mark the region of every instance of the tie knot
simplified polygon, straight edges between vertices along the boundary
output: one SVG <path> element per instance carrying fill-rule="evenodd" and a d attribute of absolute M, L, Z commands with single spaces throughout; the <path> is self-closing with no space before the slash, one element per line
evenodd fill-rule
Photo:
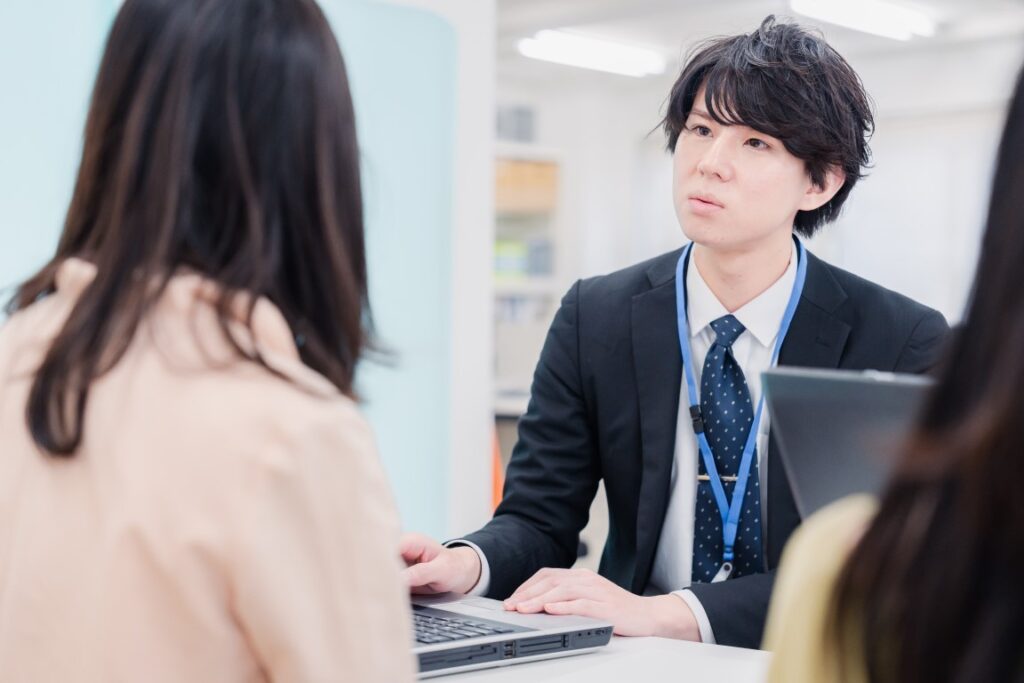
<path fill-rule="evenodd" d="M 716 334 L 715 344 L 729 349 L 745 328 L 736 317 L 730 314 L 719 318 L 709 323 Z"/>

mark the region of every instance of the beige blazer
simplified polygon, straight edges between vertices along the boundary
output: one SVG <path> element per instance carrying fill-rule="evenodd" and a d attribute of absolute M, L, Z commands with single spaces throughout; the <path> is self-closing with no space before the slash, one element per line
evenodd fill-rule
<path fill-rule="evenodd" d="M 80 451 L 70 460 L 40 454 L 26 430 L 25 409 L 33 371 L 94 271 L 92 265 L 73 259 L 60 268 L 57 292 L 13 316 L 0 330 L 0 682 L 62 682 L 407 681 L 413 676 L 408 599 L 400 579 L 397 514 L 368 427 L 353 402 L 300 362 L 292 336 L 279 310 L 263 299 L 256 306 L 253 343 L 292 381 L 281 379 L 254 364 L 235 360 L 217 330 L 210 299 L 216 288 L 196 275 L 177 275 L 117 366 L 92 386 Z"/>

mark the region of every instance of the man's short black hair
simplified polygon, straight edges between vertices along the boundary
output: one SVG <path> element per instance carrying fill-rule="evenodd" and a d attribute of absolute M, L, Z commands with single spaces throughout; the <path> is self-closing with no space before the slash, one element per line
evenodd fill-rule
<path fill-rule="evenodd" d="M 662 126 L 667 136 L 669 152 L 673 151 L 701 86 L 706 85 L 705 105 L 710 116 L 723 125 L 742 124 L 781 140 L 789 152 L 805 162 L 811 181 L 821 186 L 827 170 L 834 165 L 845 172 L 846 182 L 830 201 L 814 211 L 799 211 L 795 219 L 795 231 L 807 237 L 838 216 L 840 209 L 870 160 L 868 141 L 874 125 L 870 101 L 855 70 L 820 36 L 792 23 L 777 23 L 771 14 L 754 33 L 709 40 L 696 48 L 673 87 Z"/>

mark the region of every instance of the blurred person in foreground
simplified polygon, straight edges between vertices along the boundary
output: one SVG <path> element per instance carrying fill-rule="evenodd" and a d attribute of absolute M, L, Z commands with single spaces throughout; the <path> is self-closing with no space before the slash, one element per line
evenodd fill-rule
<path fill-rule="evenodd" d="M 590 616 L 612 622 L 618 635 L 651 635 L 758 648 L 781 549 L 800 521 L 761 402 L 760 374 L 774 364 L 919 373 L 932 368 L 949 328 L 939 312 L 817 259 L 802 243 L 837 217 L 869 160 L 868 138 L 873 127 L 869 100 L 855 71 L 819 34 L 769 17 L 752 33 L 708 40 L 687 61 L 670 93 L 663 126 L 673 158 L 673 199 L 679 224 L 689 245 L 617 272 L 576 282 L 564 298 L 550 329 L 534 375 L 530 401 L 507 472 L 504 499 L 487 526 L 445 546 L 415 533 L 402 537 L 407 579 L 414 592 L 458 591 L 505 599 L 507 610 Z M 608 501 L 609 531 L 598 573 L 571 568 L 593 499 L 602 480 Z"/>
<path fill-rule="evenodd" d="M 99 71 L 86 124 L 83 155 L 63 234 L 54 258 L 17 290 L 0 333 L 0 681 L 405 681 L 413 676 L 408 600 L 400 578 L 397 516 L 368 426 L 353 400 L 353 375 L 370 330 L 357 140 L 344 62 L 326 19 L 313 0 L 126 0 L 115 19 Z"/>
<path fill-rule="evenodd" d="M 1021 265 L 1024 261 L 1024 77 L 1013 96 L 1000 148 L 975 282 L 966 316 L 940 366 L 940 373 L 881 500 L 860 496 L 840 500 L 808 520 L 793 538 L 784 555 L 767 628 L 765 647 L 775 651 L 770 680 L 780 683 L 961 683 L 1024 681 L 1024 450 L 1024 299 L 1021 295 Z"/>

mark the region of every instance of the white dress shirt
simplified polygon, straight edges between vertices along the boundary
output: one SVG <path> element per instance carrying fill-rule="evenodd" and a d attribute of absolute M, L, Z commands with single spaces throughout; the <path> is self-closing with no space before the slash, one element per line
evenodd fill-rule
<path fill-rule="evenodd" d="M 698 465 L 698 449 L 689 413 L 688 387 L 684 377 L 680 384 L 680 398 L 669 502 L 649 582 L 644 594 L 657 595 L 673 592 L 687 602 L 697 619 L 703 643 L 715 643 L 715 637 L 704 609 L 694 594 L 684 588 L 691 584 L 692 553 L 694 530 Z M 794 245 L 788 268 L 778 280 L 758 296 L 733 313 L 745 328 L 732 345 L 732 353 L 744 373 L 755 407 L 761 396 L 761 373 L 769 367 L 779 329 L 796 279 L 797 253 Z M 688 315 L 695 384 L 699 387 L 705 358 L 716 336 L 709 323 L 730 313 L 714 295 L 691 258 L 686 277 Z M 762 414 L 757 444 L 762 503 L 762 523 L 766 525 L 767 457 L 769 417 L 766 407 Z M 463 539 L 456 539 L 445 545 L 468 545 L 476 551 L 481 560 L 481 577 L 469 595 L 484 595 L 489 588 L 490 572 L 487 558 L 477 545 Z"/>

